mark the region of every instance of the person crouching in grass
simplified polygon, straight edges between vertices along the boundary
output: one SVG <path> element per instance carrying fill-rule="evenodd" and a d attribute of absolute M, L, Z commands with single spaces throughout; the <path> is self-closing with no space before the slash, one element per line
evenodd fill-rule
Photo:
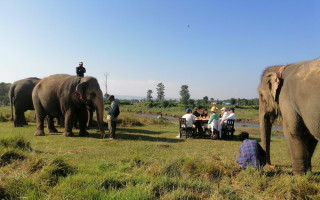
<path fill-rule="evenodd" d="M 248 165 L 256 169 L 262 169 L 266 164 L 266 153 L 256 140 L 251 139 L 247 139 L 249 138 L 249 134 L 246 132 L 241 132 L 239 136 L 239 140 L 243 141 L 239 149 L 240 153 L 238 160 L 237 158 L 237 163 L 239 164 L 242 169 L 247 169 Z"/>

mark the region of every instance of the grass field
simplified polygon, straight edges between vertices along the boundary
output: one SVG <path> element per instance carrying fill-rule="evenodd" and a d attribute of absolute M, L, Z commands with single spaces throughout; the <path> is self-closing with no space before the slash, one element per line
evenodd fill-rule
<path fill-rule="evenodd" d="M 139 104 L 129 105 L 125 105 L 121 106 L 121 109 L 129 112 L 133 112 L 149 114 L 157 114 L 161 113 L 166 116 L 179 117 L 185 114 L 185 107 L 178 107 L 180 106 L 174 107 L 163 108 L 155 107 L 150 108 L 144 103 L 137 103 Z M 259 111 L 257 106 L 232 106 L 235 107 L 235 112 L 237 117 L 237 121 L 250 122 L 255 123 L 259 123 L 259 119 L 258 117 L 259 115 Z M 215 105 L 220 109 L 224 106 L 221 105 Z M 209 114 L 211 113 L 210 110 L 211 106 L 208 106 Z"/>
<path fill-rule="evenodd" d="M 36 125 L 32 122 L 27 127 L 14 128 L 12 122 L 0 122 L 0 199 L 17 199 L 21 198 L 32 199 L 320 199 L 320 154 L 318 147 L 313 158 L 313 172 L 303 176 L 292 176 L 289 154 L 284 140 L 280 138 L 272 138 L 271 149 L 271 156 L 275 169 L 266 168 L 262 171 L 257 171 L 253 169 L 241 170 L 235 162 L 235 157 L 241 142 L 236 140 L 229 141 L 223 140 L 195 139 L 177 139 L 178 128 L 176 123 L 164 122 L 143 118 L 136 118 L 130 113 L 121 112 L 116 140 L 97 139 L 99 135 L 96 129 L 89 129 L 90 137 L 62 137 L 62 128 L 58 128 L 60 133 L 50 133 L 46 131 L 46 136 L 32 136 Z M 243 130 L 247 130 L 252 133 L 260 133 L 252 128 L 241 127 L 236 129 L 236 134 Z M 7 117 L 7 110 L 0 110 L 0 116 Z M 249 135 L 259 141 L 259 135 Z M 79 130 L 74 130 L 76 136 Z M 31 113 L 29 118 L 33 118 Z"/>

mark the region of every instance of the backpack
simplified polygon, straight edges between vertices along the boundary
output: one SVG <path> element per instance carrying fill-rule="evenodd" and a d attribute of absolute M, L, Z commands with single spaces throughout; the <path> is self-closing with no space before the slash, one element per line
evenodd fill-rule
<path fill-rule="evenodd" d="M 120 112 L 119 106 L 118 104 L 115 110 L 114 117 L 118 118 L 117 117 L 119 116 Z"/>

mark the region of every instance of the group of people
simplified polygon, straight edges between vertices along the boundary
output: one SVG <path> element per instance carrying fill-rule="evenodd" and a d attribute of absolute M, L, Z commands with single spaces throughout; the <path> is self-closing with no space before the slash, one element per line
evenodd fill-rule
<path fill-rule="evenodd" d="M 205 108 L 201 114 L 201 109 L 197 107 L 194 108 L 194 112 L 189 108 L 186 109 L 186 114 L 181 117 L 185 118 L 187 127 L 185 128 L 192 128 L 196 131 L 201 134 L 207 129 L 211 130 L 211 133 L 218 132 L 219 132 L 219 137 L 221 140 L 223 130 L 225 130 L 227 121 L 229 119 L 235 120 L 236 117 L 234 108 L 228 108 L 228 109 L 224 107 L 220 109 L 221 113 L 217 114 L 218 108 L 214 106 L 210 110 L 212 113 L 209 118 L 208 114 L 208 110 L 206 109 Z M 199 120 L 196 120 L 200 118 L 205 119 L 209 119 L 207 123 L 203 123 Z M 180 133 L 177 137 L 178 138 L 180 137 Z"/>
<path fill-rule="evenodd" d="M 220 114 L 217 113 L 218 109 L 217 107 L 212 107 L 210 110 L 212 113 L 209 118 L 207 109 L 204 109 L 202 113 L 198 107 L 194 107 L 194 112 L 189 108 L 186 109 L 186 114 L 181 117 L 186 119 L 186 128 L 191 128 L 198 131 L 203 131 L 206 129 L 211 129 L 211 132 L 218 131 L 219 133 L 219 138 L 223 137 L 222 136 L 222 132 L 226 127 L 226 123 L 228 119 L 233 119 L 234 121 L 236 117 L 234 112 L 234 108 L 228 108 L 228 109 L 224 107 L 220 109 Z M 254 168 L 258 169 L 262 169 L 263 166 L 266 165 L 266 161 L 265 152 L 256 140 L 249 139 L 249 135 L 247 132 L 243 132 L 239 135 L 239 139 L 243 142 L 239 149 L 240 154 L 236 161 L 240 166 L 241 168 L 246 169 L 248 165 Z M 207 124 L 202 124 L 198 122 L 200 122 L 199 118 L 205 119 L 209 119 Z M 274 166 L 267 165 L 273 169 Z M 176 137 L 180 139 L 180 134 Z"/>
<path fill-rule="evenodd" d="M 109 139 L 113 139 L 115 138 L 116 126 L 117 118 L 119 114 L 119 105 L 117 101 L 115 101 L 114 95 L 110 95 L 108 99 L 110 103 L 110 107 L 107 109 L 108 113 L 107 118 L 109 135 Z M 84 77 L 84 73 L 86 73 L 86 69 L 83 66 L 83 62 L 79 62 L 78 68 L 77 66 L 76 69 L 76 73 L 79 78 L 79 82 L 80 82 L 82 77 Z"/>

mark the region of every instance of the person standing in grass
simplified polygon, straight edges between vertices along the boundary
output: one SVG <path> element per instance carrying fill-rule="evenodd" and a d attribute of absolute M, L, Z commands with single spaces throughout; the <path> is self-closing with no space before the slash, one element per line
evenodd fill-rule
<path fill-rule="evenodd" d="M 266 153 L 257 141 L 252 139 L 248 139 L 250 135 L 246 132 L 242 132 L 241 134 L 240 132 L 239 139 L 244 142 L 240 146 L 239 150 L 240 154 L 238 160 L 237 158 L 237 163 L 239 164 L 242 169 L 247 169 L 248 165 L 256 169 L 262 169 L 266 164 Z"/>
<path fill-rule="evenodd" d="M 115 139 L 116 126 L 117 118 L 120 112 L 119 110 L 119 106 L 117 102 L 115 101 L 114 96 L 115 95 L 111 95 L 109 98 L 110 104 L 111 104 L 108 110 L 107 121 L 108 121 L 108 125 L 109 135 L 110 139 Z"/>

